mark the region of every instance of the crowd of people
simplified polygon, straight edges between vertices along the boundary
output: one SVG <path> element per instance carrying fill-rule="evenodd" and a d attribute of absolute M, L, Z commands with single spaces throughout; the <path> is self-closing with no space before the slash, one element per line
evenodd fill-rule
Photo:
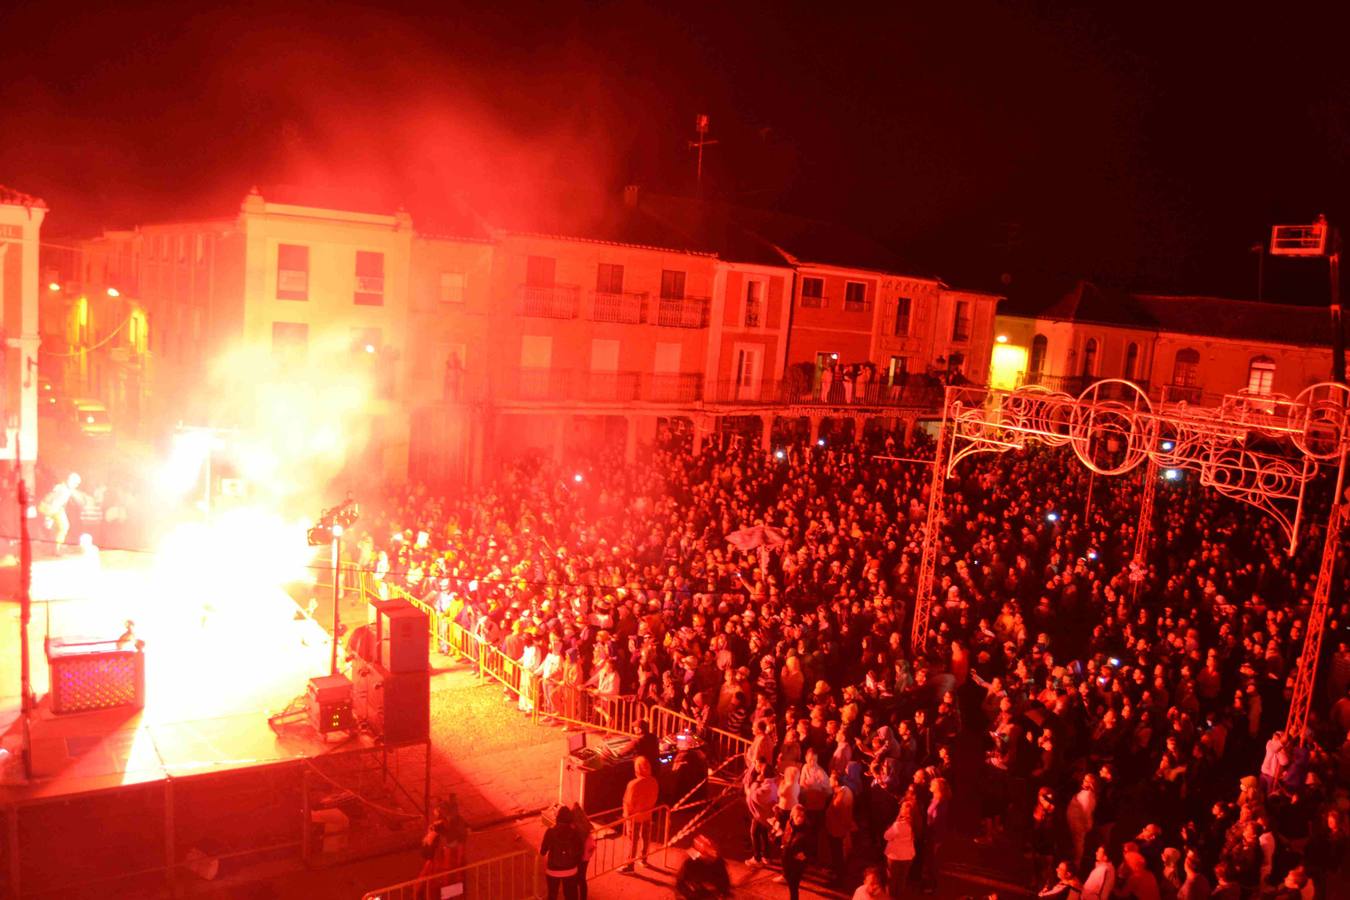
<path fill-rule="evenodd" d="M 811 872 L 861 898 L 934 891 L 943 864 L 974 844 L 1030 863 L 1032 889 L 1051 898 L 1301 898 L 1350 896 L 1345 861 L 1350 854 L 1350 651 L 1344 570 L 1338 570 L 1314 709 L 1305 734 L 1286 734 L 1284 727 L 1323 541 L 1314 526 L 1291 558 L 1273 520 L 1185 478 L 1159 485 L 1148 566 L 1132 566 L 1142 475 L 1091 479 L 1068 449 L 975 455 L 948 481 L 931 630 L 923 654 L 911 653 L 909 637 L 932 471 L 882 433 L 847 446 L 795 446 L 773 454 L 731 435 L 693 452 L 687 437 L 667 430 L 636 466 L 602 450 L 578 468 L 531 456 L 507 465 L 480 489 L 442 493 L 410 486 L 366 518 L 370 530 L 357 544 L 364 562 L 536 673 L 545 715 L 584 687 L 682 712 L 702 726 L 745 735 L 746 865 L 773 868 L 791 897 Z M 726 536 L 760 523 L 786 539 L 772 549 L 737 550 Z"/>

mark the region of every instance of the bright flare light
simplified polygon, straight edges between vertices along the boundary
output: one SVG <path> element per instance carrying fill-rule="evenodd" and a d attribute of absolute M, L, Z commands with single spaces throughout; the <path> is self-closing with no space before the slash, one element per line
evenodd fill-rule
<path fill-rule="evenodd" d="M 583 481 L 583 474 L 579 472 L 574 474 L 573 478 L 574 482 L 579 483 Z"/>
<path fill-rule="evenodd" d="M 1008 341 L 1008 336 L 1004 334 L 999 334 L 996 338 L 996 342 L 1002 344 L 1006 344 Z"/>
<path fill-rule="evenodd" d="M 1178 469 L 1166 469 L 1163 473 L 1164 480 L 1175 481 L 1180 479 L 1182 472 Z"/>
<path fill-rule="evenodd" d="M 107 289 L 107 294 L 109 297 L 116 298 L 120 296 L 120 291 L 112 286 Z"/>
<path fill-rule="evenodd" d="M 1059 517 L 1058 513 L 1053 511 L 1046 514 L 1046 521 L 1053 523 L 1058 521 Z"/>
<path fill-rule="evenodd" d="M 48 289 L 53 292 L 59 292 L 61 289 L 61 285 L 56 282 L 52 282 L 48 284 Z"/>
<path fill-rule="evenodd" d="M 782 460 L 786 457 L 785 451 L 781 449 L 776 449 L 774 452 L 775 459 Z"/>
<path fill-rule="evenodd" d="M 1164 452 L 1173 450 L 1175 445 L 1173 441 L 1166 440 L 1161 443 L 1161 448 Z"/>

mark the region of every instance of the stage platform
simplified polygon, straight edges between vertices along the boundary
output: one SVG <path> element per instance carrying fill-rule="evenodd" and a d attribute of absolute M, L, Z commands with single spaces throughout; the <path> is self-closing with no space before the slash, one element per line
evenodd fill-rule
<path fill-rule="evenodd" d="M 330 671 L 329 635 L 314 620 L 297 616 L 298 608 L 280 586 L 266 592 L 255 588 L 246 596 L 220 597 L 209 584 L 163 584 L 160 570 L 141 554 L 105 552 L 36 561 L 34 567 L 30 649 L 34 690 L 42 699 L 31 724 L 34 779 L 25 783 L 15 773 L 18 704 L 17 667 L 6 670 L 0 721 L 11 756 L 0 785 L 0 801 L 78 792 L 323 754 L 332 748 L 310 729 L 291 727 L 274 734 L 267 720 L 305 692 L 309 678 Z M 56 714 L 51 709 L 44 638 L 116 640 L 129 620 L 134 621 L 136 637 L 145 642 L 145 707 L 141 710 L 116 709 L 90 713 Z M 17 651 L 17 604 L 6 604 L 5 643 Z M 18 653 L 6 651 L 4 658 L 18 662 Z"/>
<path fill-rule="evenodd" d="M 320 736 L 300 715 L 272 728 L 268 721 L 306 693 L 309 678 L 330 672 L 330 642 L 326 630 L 303 614 L 282 586 L 258 584 L 224 572 L 187 572 L 142 553 L 92 553 L 35 561 L 29 643 L 38 708 L 30 721 L 33 777 L 26 779 L 21 762 L 22 721 L 19 708 L 19 604 L 0 602 L 0 673 L 0 834 L 0 894 L 18 897 L 157 897 L 210 871 L 281 862 L 321 863 L 415 844 L 425 820 L 431 751 L 426 743 L 388 749 L 366 734 Z M 144 707 L 58 714 L 52 710 L 44 639 L 116 641 L 129 619 L 144 647 Z"/>

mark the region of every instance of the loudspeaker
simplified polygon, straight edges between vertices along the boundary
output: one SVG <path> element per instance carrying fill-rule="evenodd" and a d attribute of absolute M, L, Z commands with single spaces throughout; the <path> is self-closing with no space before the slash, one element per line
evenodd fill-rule
<path fill-rule="evenodd" d="M 429 670 L 429 629 L 427 615 L 408 603 L 390 604 L 384 608 L 380 648 L 380 665 L 390 673 L 423 673 Z"/>
<path fill-rule="evenodd" d="M 364 715 L 370 728 L 388 744 L 412 743 L 426 740 L 429 733 L 429 672 L 392 673 L 376 663 L 364 663 L 358 670 L 356 693 L 358 713 Z"/>

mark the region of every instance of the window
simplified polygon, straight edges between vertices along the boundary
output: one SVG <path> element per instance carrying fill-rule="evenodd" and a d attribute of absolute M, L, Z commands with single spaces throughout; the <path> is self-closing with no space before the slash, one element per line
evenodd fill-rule
<path fill-rule="evenodd" d="M 620 265 L 600 263 L 597 269 L 597 280 L 596 289 L 598 293 L 619 294 L 623 293 L 624 267 Z"/>
<path fill-rule="evenodd" d="M 746 284 L 744 318 L 744 328 L 757 328 L 761 326 L 762 314 L 764 282 L 755 280 L 748 280 Z"/>
<path fill-rule="evenodd" d="M 441 303 L 463 303 L 465 299 L 466 275 L 461 272 L 441 272 L 439 276 L 438 298 Z"/>
<path fill-rule="evenodd" d="M 1139 348 L 1136 342 L 1131 342 L 1127 345 L 1123 370 L 1123 379 L 1132 381 L 1136 379 L 1138 371 L 1138 364 Z"/>
<path fill-rule="evenodd" d="M 1249 376 L 1247 389 L 1249 393 L 1261 395 L 1270 395 L 1273 391 L 1273 381 L 1275 370 L 1275 362 L 1268 357 L 1259 356 L 1251 360 L 1249 367 Z"/>
<path fill-rule="evenodd" d="M 303 323 L 274 322 L 272 328 L 272 353 L 286 361 L 298 361 L 303 359 L 307 351 L 308 335 L 308 325 Z"/>
<path fill-rule="evenodd" d="M 535 256 L 528 256 L 526 270 L 526 285 L 533 287 L 553 287 L 556 282 L 556 259 L 551 257 Z"/>
<path fill-rule="evenodd" d="M 1091 377 L 1095 375 L 1098 350 L 1098 341 L 1094 338 L 1089 338 L 1084 347 L 1082 361 L 1082 375 L 1085 377 Z"/>
<path fill-rule="evenodd" d="M 957 300 L 955 304 L 952 338 L 953 342 L 963 342 L 970 340 L 971 330 L 971 319 L 970 302 L 965 300 Z"/>
<path fill-rule="evenodd" d="M 861 312 L 866 310 L 866 284 L 862 282 L 848 281 L 845 286 L 844 310 L 850 312 Z"/>
<path fill-rule="evenodd" d="M 1177 352 L 1174 364 L 1172 383 L 1177 386 L 1190 387 L 1196 386 L 1198 381 L 1198 367 L 1200 360 L 1199 352 L 1191 348 L 1186 348 Z"/>
<path fill-rule="evenodd" d="M 308 300 L 309 248 L 305 246 L 285 244 L 280 244 L 278 247 L 277 294 L 278 299 L 299 300 Z"/>
<path fill-rule="evenodd" d="M 908 367 L 909 361 L 907 357 L 901 356 L 891 356 L 889 361 L 888 372 L 888 383 L 892 385 L 899 385 L 904 383 L 907 379 Z"/>
<path fill-rule="evenodd" d="M 661 281 L 661 297 L 667 299 L 685 299 L 685 292 L 686 273 L 683 271 L 663 270 Z"/>
<path fill-rule="evenodd" d="M 824 282 L 822 278 L 814 277 L 803 277 L 801 285 L 801 306 L 805 308 L 824 308 L 824 296 L 823 292 Z"/>
<path fill-rule="evenodd" d="M 1028 383 L 1035 383 L 1043 373 L 1048 349 L 1048 340 L 1045 335 L 1037 334 L 1032 341 L 1028 365 Z"/>
<path fill-rule="evenodd" d="M 357 251 L 356 258 L 356 286 L 354 298 L 356 305 L 383 306 L 384 282 L 384 254 L 379 252 Z"/>
<path fill-rule="evenodd" d="M 899 337 L 906 337 L 910 335 L 912 314 L 912 297 L 897 297 L 895 303 L 895 310 L 893 326 L 893 335 Z"/>

